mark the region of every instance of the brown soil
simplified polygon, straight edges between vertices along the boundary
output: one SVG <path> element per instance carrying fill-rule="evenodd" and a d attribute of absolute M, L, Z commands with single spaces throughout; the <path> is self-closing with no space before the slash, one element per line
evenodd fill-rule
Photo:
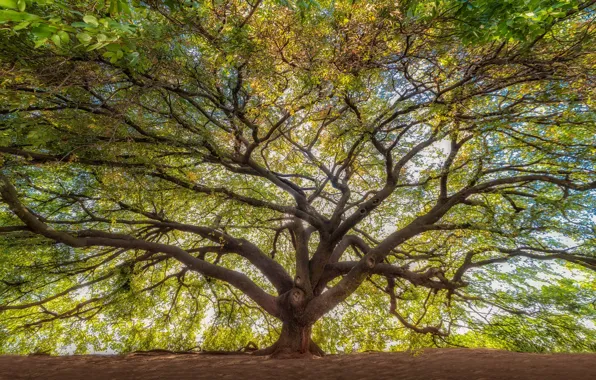
<path fill-rule="evenodd" d="M 245 355 L 228 355 L 222 356 L 161 354 L 155 355 L 101 356 L 69 356 L 61 357 L 39 356 L 0 356 L 0 379 L 81 379 L 85 380 L 106 379 L 141 379 L 145 380 L 190 379 L 299 379 L 303 380 L 346 379 L 453 380 L 511 380 L 515 379 L 558 380 L 596 380 L 596 354 L 539 354 L 515 353 L 496 350 L 446 349 L 431 349 L 417 355 L 406 353 L 366 353 L 347 355 L 332 355 L 317 359 L 298 359 L 276 360 Z"/>

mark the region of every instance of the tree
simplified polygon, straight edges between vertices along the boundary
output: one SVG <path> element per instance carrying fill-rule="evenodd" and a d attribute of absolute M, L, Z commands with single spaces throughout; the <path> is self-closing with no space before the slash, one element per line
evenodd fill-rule
<path fill-rule="evenodd" d="M 107 2 L 4 0 L 0 2 L 0 70 L 1 195 L 0 332 L 15 347 L 35 331 L 46 337 L 64 335 L 65 321 L 95 324 L 87 338 L 100 340 L 120 325 L 119 335 L 160 334 L 162 317 L 182 340 L 197 338 L 183 323 L 204 320 L 210 306 L 241 335 L 251 336 L 248 319 L 280 329 L 276 343 L 256 353 L 323 353 L 311 337 L 313 325 L 333 309 L 374 331 L 373 316 L 387 310 L 402 326 L 437 344 L 469 344 L 471 339 L 514 341 L 502 332 L 518 331 L 520 343 L 509 348 L 595 350 L 594 309 L 596 149 L 594 142 L 594 1 L 316 1 L 112 1 Z M 318 337 L 334 340 L 323 330 Z"/>

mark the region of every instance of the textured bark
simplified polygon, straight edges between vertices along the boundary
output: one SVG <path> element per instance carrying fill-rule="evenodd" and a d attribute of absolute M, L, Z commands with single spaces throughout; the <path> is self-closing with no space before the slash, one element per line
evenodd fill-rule
<path fill-rule="evenodd" d="M 255 351 L 252 355 L 269 355 L 274 358 L 289 358 L 305 356 L 322 356 L 325 354 L 321 349 L 311 338 L 312 325 L 307 326 L 301 325 L 294 322 L 284 322 L 281 333 L 277 341 L 271 346 L 261 350 Z"/>
<path fill-rule="evenodd" d="M 304 311 L 308 303 L 308 298 L 303 290 L 295 286 L 291 291 L 285 293 L 278 298 L 278 306 L 280 317 L 283 323 L 281 332 L 277 341 L 271 346 L 253 353 L 256 355 L 270 355 L 275 358 L 288 358 L 300 356 L 310 356 L 312 355 L 323 356 L 323 351 L 312 341 L 311 336 L 312 326 L 316 320 L 304 319 Z"/>

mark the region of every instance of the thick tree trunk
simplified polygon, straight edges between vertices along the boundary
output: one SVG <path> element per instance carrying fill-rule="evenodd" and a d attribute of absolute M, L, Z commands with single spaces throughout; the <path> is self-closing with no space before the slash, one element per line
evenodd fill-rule
<path fill-rule="evenodd" d="M 305 292 L 301 288 L 295 287 L 293 289 L 281 295 L 278 299 L 278 308 L 280 311 L 280 319 L 283 321 L 281 333 L 277 341 L 270 347 L 253 352 L 254 355 L 269 355 L 275 358 L 286 358 L 315 355 L 320 356 L 324 355 L 323 351 L 311 340 L 311 333 L 313 320 L 306 319 L 304 313 L 305 308 L 307 304 L 307 298 Z"/>
<path fill-rule="evenodd" d="M 322 356 L 325 354 L 311 338 L 311 330 L 312 326 L 302 326 L 293 322 L 284 322 L 280 336 L 276 342 L 270 347 L 253 352 L 254 355 L 270 355 L 274 358 L 288 358 L 304 356 Z"/>

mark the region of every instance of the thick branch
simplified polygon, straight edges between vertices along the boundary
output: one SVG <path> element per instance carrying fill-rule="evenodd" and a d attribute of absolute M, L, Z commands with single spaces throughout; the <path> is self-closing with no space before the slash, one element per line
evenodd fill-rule
<path fill-rule="evenodd" d="M 128 235 L 117 234 L 90 230 L 72 233 L 52 229 L 24 208 L 19 200 L 15 189 L 5 176 L 0 173 L 0 194 L 13 213 L 34 232 L 53 240 L 74 247 L 85 247 L 102 246 L 145 250 L 146 251 L 164 253 L 186 265 L 193 270 L 206 276 L 215 278 L 229 283 L 243 292 L 270 314 L 274 316 L 279 316 L 279 310 L 275 298 L 264 291 L 244 274 L 221 267 L 196 258 L 184 250 L 178 247 L 134 238 Z"/>

